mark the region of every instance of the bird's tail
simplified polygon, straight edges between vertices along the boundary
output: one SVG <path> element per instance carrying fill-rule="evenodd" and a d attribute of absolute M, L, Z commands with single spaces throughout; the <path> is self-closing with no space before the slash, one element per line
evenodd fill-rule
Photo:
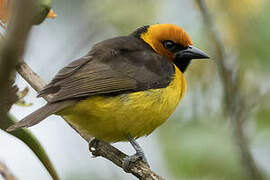
<path fill-rule="evenodd" d="M 6 130 L 8 131 L 13 131 L 19 128 L 26 127 L 30 127 L 37 124 L 47 117 L 64 109 L 65 108 L 74 104 L 74 101 L 64 101 L 60 102 L 54 103 L 49 103 L 37 110 L 32 113 L 24 118 L 20 121 L 11 126 Z"/>

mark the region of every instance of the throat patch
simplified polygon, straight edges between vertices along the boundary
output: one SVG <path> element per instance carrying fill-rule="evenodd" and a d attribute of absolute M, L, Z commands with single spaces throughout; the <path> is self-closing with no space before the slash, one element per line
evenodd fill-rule
<path fill-rule="evenodd" d="M 184 73 L 189 65 L 191 61 L 192 60 L 186 59 L 181 59 L 177 60 L 178 59 L 174 60 L 175 65 L 179 68 L 182 73 Z"/>

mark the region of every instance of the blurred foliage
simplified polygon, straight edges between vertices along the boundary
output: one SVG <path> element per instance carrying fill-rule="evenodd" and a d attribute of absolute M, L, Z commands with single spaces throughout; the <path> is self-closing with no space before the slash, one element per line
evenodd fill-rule
<path fill-rule="evenodd" d="M 89 1 L 88 7 L 95 10 L 93 15 L 100 20 L 107 24 L 107 23 L 113 26 L 118 32 L 118 34 L 124 35 L 129 34 L 137 28 L 143 25 L 153 24 L 158 22 L 153 22 L 158 13 L 163 1 L 159 0 L 150 0 L 146 1 L 142 0 L 131 1 L 121 0 L 116 1 L 108 0 L 101 1 Z"/>
<path fill-rule="evenodd" d="M 269 107 L 264 107 L 258 110 L 256 114 L 256 127 L 258 131 L 266 130 L 267 131 L 270 133 L 270 107 L 268 106 Z"/>
<path fill-rule="evenodd" d="M 258 70 L 263 70 L 267 73 L 269 73 L 270 61 L 269 62 L 270 56 L 268 44 L 270 44 L 270 37 L 269 32 L 270 24 L 269 20 L 270 16 L 270 1 L 262 0 L 238 0 L 240 1 L 228 0 L 225 1 L 221 0 L 213 1 L 207 0 L 208 3 L 211 9 L 211 12 L 215 12 L 215 19 L 217 23 L 218 27 L 227 46 L 231 48 L 238 58 L 242 66 L 251 70 L 256 70 L 256 68 L 261 68 Z"/>
<path fill-rule="evenodd" d="M 218 77 L 217 70 L 213 62 L 196 62 L 194 61 L 188 70 L 186 74 L 188 86 L 186 94 L 180 105 L 179 110 L 170 121 L 160 128 L 160 142 L 168 165 L 173 174 L 175 179 L 205 179 L 209 180 L 224 179 L 245 180 L 247 177 L 240 160 L 240 155 L 235 144 L 234 137 L 231 136 L 230 125 L 223 116 L 222 91 L 222 86 Z M 268 52 L 268 46 L 270 39 L 269 31 L 270 22 L 268 21 L 270 14 L 269 10 L 270 6 L 270 1 L 262 1 L 245 0 L 235 1 L 231 0 L 225 1 L 221 0 L 215 1 L 208 0 L 207 2 L 214 19 L 217 24 L 218 30 L 227 49 L 233 60 L 236 60 L 240 68 L 240 77 L 239 81 L 242 95 L 245 97 L 247 105 L 259 97 L 262 92 L 266 92 L 270 88 L 269 79 L 270 55 Z M 270 108 L 269 103 L 263 103 L 262 101 L 269 102 L 269 96 L 265 96 L 264 98 L 259 100 L 257 107 L 248 115 L 248 123 L 244 126 L 246 135 L 251 145 L 257 148 L 265 148 L 269 146 L 270 112 Z M 204 46 L 211 47 L 211 43 L 204 35 L 200 29 L 197 32 Z M 260 143 L 255 142 L 257 134 L 265 138 L 260 138 Z M 261 171 L 266 171 L 263 167 Z M 252 131 L 255 127 L 256 131 Z"/>
<path fill-rule="evenodd" d="M 245 175 L 237 156 L 236 149 L 229 130 L 225 128 L 223 123 L 213 123 L 209 124 L 204 122 L 200 122 L 196 120 L 192 120 L 187 122 L 177 122 L 179 116 L 169 121 L 167 127 L 164 127 L 160 134 L 161 143 L 164 149 L 164 153 L 168 159 L 167 160 L 168 165 L 177 179 L 199 179 L 197 180 L 205 179 L 209 180 L 224 179 L 236 180 L 245 179 Z"/>

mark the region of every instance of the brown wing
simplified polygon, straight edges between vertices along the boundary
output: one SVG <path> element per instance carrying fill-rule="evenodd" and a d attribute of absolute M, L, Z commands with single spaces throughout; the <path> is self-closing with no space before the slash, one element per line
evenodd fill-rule
<path fill-rule="evenodd" d="M 7 129 L 11 131 L 21 127 L 29 127 L 38 123 L 48 116 L 76 103 L 82 98 L 101 94 L 108 95 L 146 90 L 147 89 L 151 89 L 167 87 L 174 75 L 175 70 L 173 64 L 157 54 L 148 46 L 140 40 L 130 36 L 125 37 L 120 37 L 104 41 L 96 45 L 88 55 L 80 59 L 73 62 L 58 72 L 54 79 L 38 94 L 42 97 L 52 94 L 52 98 L 48 104 L 29 115 L 19 122 Z"/>
<path fill-rule="evenodd" d="M 69 99 L 80 98 L 96 95 L 105 94 L 112 94 L 138 91 L 147 89 L 160 88 L 165 87 L 169 84 L 174 73 L 174 67 L 170 61 L 164 59 L 149 48 L 141 48 L 145 45 L 143 45 L 136 49 L 132 46 L 140 45 L 140 40 L 139 42 L 134 38 L 131 42 L 130 37 L 122 37 L 104 41 L 96 46 L 87 56 L 73 62 L 58 72 L 58 73 L 51 83 L 46 86 L 39 94 L 41 97 L 53 94 L 51 102 L 55 102 Z M 115 47 L 111 47 L 113 43 Z"/>

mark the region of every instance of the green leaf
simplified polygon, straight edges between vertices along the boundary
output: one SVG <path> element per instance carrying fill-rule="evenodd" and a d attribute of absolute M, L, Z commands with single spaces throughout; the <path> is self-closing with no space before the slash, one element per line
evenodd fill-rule
<path fill-rule="evenodd" d="M 45 167 L 51 176 L 54 180 L 59 180 L 59 178 L 49 158 L 44 149 L 40 143 L 37 139 L 29 130 L 25 129 L 18 129 L 18 130 L 10 132 L 6 132 L 16 137 L 25 143 L 33 152 L 38 158 Z M 14 116 L 13 116 L 10 114 L 9 113 L 6 119 L 4 119 L 0 120 L 0 128 L 5 131 L 6 131 L 7 128 L 12 125 L 17 121 Z"/>

